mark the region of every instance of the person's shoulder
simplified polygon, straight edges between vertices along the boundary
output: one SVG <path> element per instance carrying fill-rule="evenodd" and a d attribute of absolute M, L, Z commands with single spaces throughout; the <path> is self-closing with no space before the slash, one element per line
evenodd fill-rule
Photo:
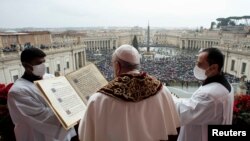
<path fill-rule="evenodd" d="M 119 100 L 105 94 L 99 92 L 95 92 L 97 93 L 92 94 L 88 100 L 87 104 L 89 108 L 90 107 L 98 107 L 102 108 L 101 107 L 109 105 L 113 103 L 114 105 L 114 103 L 118 104 L 122 101 L 120 100 Z"/>
<path fill-rule="evenodd" d="M 206 89 L 208 91 L 216 92 L 227 91 L 228 91 L 223 85 L 217 82 L 213 82 L 213 83 L 208 84 L 204 86 L 203 85 L 204 89 Z"/>
<path fill-rule="evenodd" d="M 163 85 L 161 89 L 160 88 L 159 92 L 162 92 L 166 94 L 171 94 L 171 92 L 168 88 L 168 87 Z"/>
<path fill-rule="evenodd" d="M 151 98 L 155 99 L 155 98 L 159 100 L 167 100 L 171 98 L 172 97 L 172 93 L 166 86 L 162 86 L 162 88 L 158 91 L 156 95 L 152 96 Z"/>
<path fill-rule="evenodd" d="M 88 101 L 91 102 L 99 101 L 107 99 L 109 99 L 109 96 L 106 95 L 99 92 L 95 92 L 97 93 L 92 94 L 89 99 Z"/>
<path fill-rule="evenodd" d="M 230 93 L 222 84 L 215 82 L 213 83 L 211 83 L 206 85 L 202 87 L 203 89 L 202 88 L 202 93 L 206 94 L 207 95 L 218 97 L 226 95 Z"/>
<path fill-rule="evenodd" d="M 33 83 L 26 80 L 22 78 L 20 78 L 16 80 L 11 88 L 9 92 L 10 94 L 12 93 L 16 93 L 14 94 L 18 93 L 21 93 L 27 91 L 29 91 L 33 86 L 34 88 L 34 84 Z"/>

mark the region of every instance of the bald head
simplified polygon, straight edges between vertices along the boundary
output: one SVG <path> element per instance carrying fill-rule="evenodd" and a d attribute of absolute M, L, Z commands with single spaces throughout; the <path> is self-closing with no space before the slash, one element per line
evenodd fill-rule
<path fill-rule="evenodd" d="M 113 58 L 114 57 L 120 58 L 119 59 L 134 65 L 139 65 L 140 63 L 140 57 L 139 53 L 133 46 L 125 44 L 126 45 L 123 45 L 116 49 L 113 54 Z"/>
<path fill-rule="evenodd" d="M 132 70 L 138 70 L 140 65 L 140 55 L 139 53 L 133 46 L 129 45 L 123 45 L 119 47 L 114 51 L 114 52 L 112 56 L 112 61 L 116 75 L 118 75 L 122 73 L 125 73 Z"/>

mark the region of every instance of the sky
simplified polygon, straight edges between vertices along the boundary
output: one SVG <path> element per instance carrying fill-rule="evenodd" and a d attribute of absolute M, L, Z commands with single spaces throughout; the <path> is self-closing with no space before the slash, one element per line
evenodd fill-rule
<path fill-rule="evenodd" d="M 146 27 L 149 21 L 151 27 L 182 28 L 198 28 L 200 27 L 209 28 L 212 21 L 216 21 L 217 18 L 222 17 L 250 15 L 250 0 L 0 0 L 0 28 L 21 28 L 25 27 L 46 28 L 71 27 L 109 27 L 113 26 L 124 27 L 131 27 L 135 26 Z"/>

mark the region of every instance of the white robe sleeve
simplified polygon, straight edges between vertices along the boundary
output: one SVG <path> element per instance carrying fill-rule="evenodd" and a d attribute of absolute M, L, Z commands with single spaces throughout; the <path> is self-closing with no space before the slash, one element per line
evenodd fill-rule
<path fill-rule="evenodd" d="M 179 100 L 174 99 L 175 101 L 177 112 L 179 113 L 180 121 L 181 125 L 191 124 L 195 125 L 208 124 L 212 124 L 213 119 L 215 114 L 214 115 L 215 110 L 221 110 L 219 109 L 214 109 L 216 108 L 214 102 L 214 100 L 209 97 L 206 96 L 206 94 L 196 94 L 196 95 L 188 99 L 177 99 Z"/>
<path fill-rule="evenodd" d="M 46 136 L 60 140 L 64 140 L 68 133 L 68 131 L 63 128 L 57 118 L 49 107 L 37 99 L 34 98 L 30 96 L 27 92 L 24 91 L 18 92 L 13 91 L 9 93 L 8 98 L 8 105 L 11 111 L 11 108 L 17 109 L 17 112 L 19 112 L 25 117 L 21 117 L 15 116 L 15 112 L 11 115 L 16 117 L 13 118 L 19 118 L 19 120 L 22 120 L 31 127 L 32 127 L 39 132 L 45 135 Z"/>

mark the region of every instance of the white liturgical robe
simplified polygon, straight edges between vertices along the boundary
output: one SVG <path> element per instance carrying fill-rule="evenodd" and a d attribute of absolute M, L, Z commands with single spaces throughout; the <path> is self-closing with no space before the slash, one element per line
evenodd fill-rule
<path fill-rule="evenodd" d="M 73 129 L 68 130 L 68 131 L 63 128 L 57 118 L 52 111 L 43 98 L 39 93 L 39 91 L 35 85 L 31 82 L 25 79 L 19 78 L 14 84 L 10 90 L 8 96 L 8 106 L 9 110 L 12 120 L 15 125 L 15 129 L 14 130 L 17 141 L 70 141 L 71 137 L 75 136 L 76 134 L 75 130 Z"/>
<path fill-rule="evenodd" d="M 146 99 L 142 100 L 138 102 L 128 102 L 116 99 L 112 97 L 100 93 L 96 93 L 92 95 L 88 102 L 87 109 L 84 118 L 80 122 L 78 130 L 80 141 L 154 141 L 167 140 L 169 135 L 176 135 L 177 133 L 176 127 L 179 127 L 179 118 L 176 111 L 174 103 L 169 90 L 164 86 L 157 94 Z"/>
<path fill-rule="evenodd" d="M 199 89 L 195 91 L 191 98 L 187 99 L 175 98 L 174 99 L 178 113 L 179 113 L 181 126 L 180 132 L 178 137 L 178 141 L 208 141 L 208 125 L 217 125 L 221 124 L 223 125 L 228 124 L 232 124 L 233 104 L 233 89 L 231 86 L 231 94 L 225 87 L 219 83 L 214 82 L 209 84 L 199 87 Z"/>

